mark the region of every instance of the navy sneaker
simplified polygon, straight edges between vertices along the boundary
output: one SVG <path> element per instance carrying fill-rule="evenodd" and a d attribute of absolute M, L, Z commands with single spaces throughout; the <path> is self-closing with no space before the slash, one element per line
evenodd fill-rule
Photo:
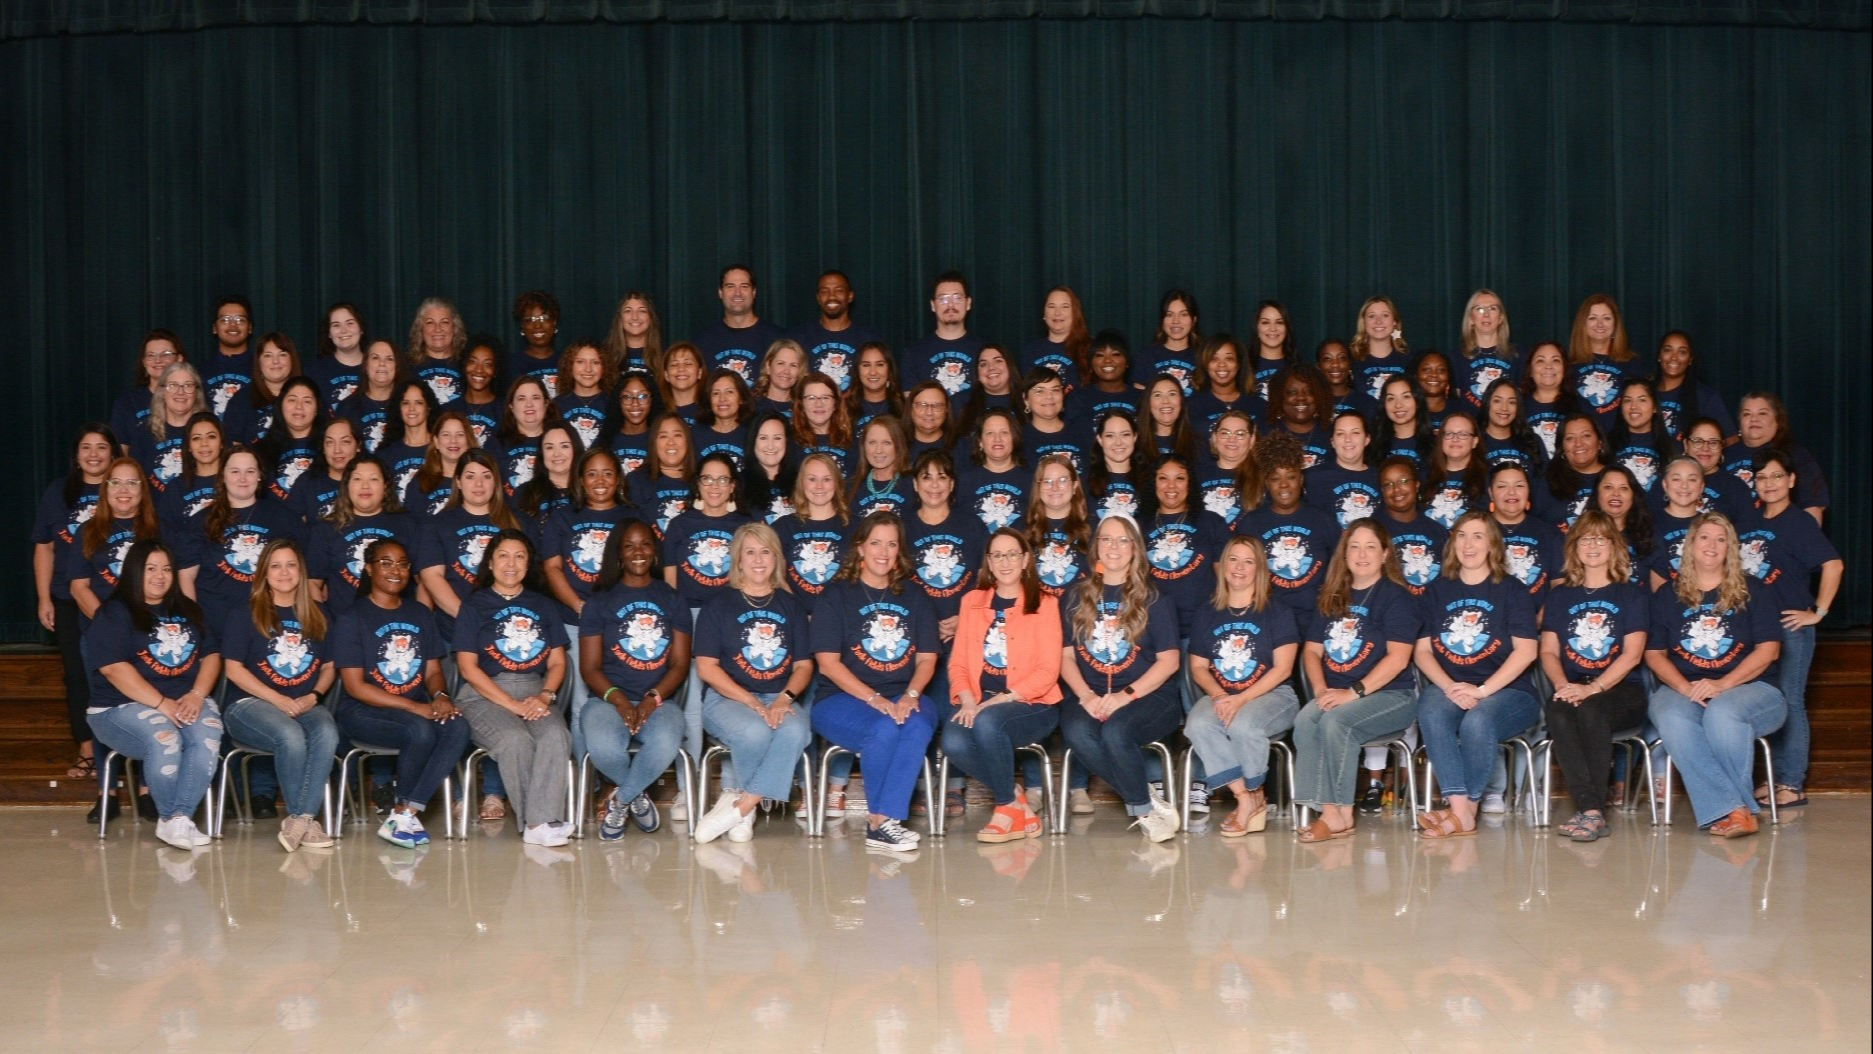
<path fill-rule="evenodd" d="M 866 838 L 866 849 L 876 849 L 901 853 L 915 851 L 919 845 L 919 839 L 895 819 L 887 819 L 876 827 L 867 827 Z"/>
<path fill-rule="evenodd" d="M 607 801 L 599 832 L 600 841 L 617 841 L 623 837 L 630 804 L 622 800 L 622 796 L 614 792 Z"/>
<path fill-rule="evenodd" d="M 661 821 L 659 811 L 647 793 L 641 793 L 627 805 L 631 822 L 642 832 L 648 834 L 659 830 Z M 619 796 L 614 795 L 614 800 Z"/>

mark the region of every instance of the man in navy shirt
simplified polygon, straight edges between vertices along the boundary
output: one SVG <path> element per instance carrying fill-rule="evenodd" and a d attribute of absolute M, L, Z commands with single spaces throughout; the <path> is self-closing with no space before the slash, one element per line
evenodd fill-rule
<path fill-rule="evenodd" d="M 249 343 L 253 330 L 251 306 L 241 295 L 226 295 L 217 300 L 210 326 L 217 346 L 202 367 L 203 395 L 207 408 L 218 417 L 223 417 L 236 397 L 242 393 L 251 380 L 253 358 Z"/>
<path fill-rule="evenodd" d="M 966 323 L 972 304 L 965 277 L 957 271 L 947 271 L 934 282 L 930 306 L 936 321 L 934 333 L 905 347 L 900 356 L 899 382 L 906 392 L 924 380 L 936 380 L 952 399 L 967 393 L 974 384 L 974 361 L 984 342 L 968 333 Z"/>
<path fill-rule="evenodd" d="M 819 275 L 815 297 L 820 312 L 815 322 L 797 328 L 788 335 L 804 349 L 808 371 L 822 373 L 836 382 L 841 392 L 849 390 L 852 384 L 860 350 L 864 344 L 879 339 L 869 328 L 854 324 L 850 308 L 856 297 L 845 274 L 837 270 L 828 270 Z"/>
<path fill-rule="evenodd" d="M 722 321 L 697 334 L 693 341 L 703 352 L 707 370 L 725 366 L 737 371 L 746 383 L 752 385 L 769 346 L 784 335 L 779 325 L 759 319 L 754 310 L 757 288 L 752 269 L 744 265 L 734 264 L 723 269 L 718 290 L 724 313 Z"/>

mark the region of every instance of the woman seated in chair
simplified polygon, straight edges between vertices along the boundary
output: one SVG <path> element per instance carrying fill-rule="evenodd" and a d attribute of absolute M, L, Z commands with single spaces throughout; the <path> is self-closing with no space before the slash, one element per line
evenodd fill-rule
<path fill-rule="evenodd" d="M 1043 740 L 1057 728 L 1062 694 L 1059 687 L 1063 637 L 1056 600 L 1041 589 L 1029 543 L 1022 531 L 1006 526 L 991 535 L 978 585 L 962 598 L 949 670 L 950 714 L 942 729 L 942 749 L 958 769 L 986 783 L 995 801 L 995 814 L 976 837 L 980 842 L 1001 843 L 1040 835 L 1043 823 L 1016 788 L 1015 750 Z"/>
<path fill-rule="evenodd" d="M 1533 728 L 1542 714 L 1528 675 L 1538 653 L 1535 607 L 1524 586 L 1509 573 L 1502 533 L 1486 510 L 1465 512 L 1453 524 L 1443 557 L 1443 571 L 1419 599 L 1422 628 L 1413 653 L 1423 681 L 1420 689 L 1418 719 L 1426 750 L 1447 801 L 1447 808 L 1420 815 L 1424 838 L 1451 838 L 1474 834 L 1480 803 L 1492 775 L 1502 741 Z"/>
<path fill-rule="evenodd" d="M 570 841 L 571 825 L 566 814 L 571 737 L 558 696 L 570 669 L 565 659 L 566 637 L 559 604 L 546 593 L 543 573 L 527 534 L 506 528 L 493 538 L 477 573 L 476 587 L 458 611 L 453 643 L 461 678 L 459 706 L 470 727 L 474 744 L 488 751 L 499 767 L 526 843 L 556 847 Z"/>
<path fill-rule="evenodd" d="M 223 660 L 235 697 L 224 709 L 226 728 L 237 744 L 271 753 L 288 809 L 277 838 L 289 854 L 300 848 L 331 848 L 335 843 L 318 818 L 333 765 L 338 732 L 330 710 L 319 702 L 336 679 L 327 616 L 311 595 L 302 549 L 292 540 L 269 541 L 257 559 L 249 603 L 229 617 L 223 636 Z"/>
<path fill-rule="evenodd" d="M 938 720 L 935 701 L 922 696 L 937 671 L 939 638 L 936 613 L 913 574 L 901 522 L 894 513 L 876 512 L 858 522 L 840 572 L 816 603 L 809 640 L 821 681 L 812 714 L 813 730 L 830 742 L 858 754 L 864 772 L 868 814 L 866 848 L 897 852 L 916 850 L 921 837 L 903 826 Z"/>
<path fill-rule="evenodd" d="M 656 536 L 648 523 L 628 515 L 611 529 L 593 591 L 585 604 L 579 627 L 580 672 L 594 702 L 582 712 L 583 738 L 593 765 L 616 785 L 605 806 L 599 836 L 607 842 L 622 838 L 627 819 L 646 834 L 660 826 L 660 815 L 646 792 L 677 757 L 684 733 L 684 713 L 678 692 L 690 668 L 691 622 L 688 608 L 658 573 Z"/>
<path fill-rule="evenodd" d="M 220 674 L 221 660 L 214 636 L 207 630 L 201 608 L 181 591 L 178 563 L 164 542 L 146 538 L 131 545 L 121 563 L 116 587 L 96 613 L 84 639 L 85 660 L 93 672 L 87 721 L 98 742 L 124 756 L 142 761 L 141 776 L 157 806 L 157 836 L 169 845 L 191 851 L 212 841 L 195 826 L 191 817 L 204 798 L 218 761 L 223 729 L 220 713 L 210 696 Z"/>
<path fill-rule="evenodd" d="M 1609 516 L 1589 509 L 1574 523 L 1563 548 L 1563 576 L 1545 600 L 1540 649 L 1541 666 L 1555 690 L 1546 708 L 1548 735 L 1577 812 L 1555 832 L 1574 841 L 1590 842 L 1606 836 L 1607 777 L 1612 765 L 1612 733 L 1641 725 L 1646 720 L 1647 702 L 1639 668 L 1644 656 L 1649 625 L 1649 597 L 1643 586 L 1628 581 L 1631 568 L 1626 544 Z"/>
<path fill-rule="evenodd" d="M 1216 586 L 1209 603 L 1195 612 L 1190 633 L 1190 675 L 1201 695 L 1186 720 L 1185 731 L 1212 785 L 1226 784 L 1235 796 L 1235 810 L 1219 825 L 1223 837 L 1237 837 L 1266 829 L 1266 801 L 1264 789 L 1271 739 L 1292 728 L 1300 704 L 1288 680 L 1294 668 L 1299 638 L 1287 607 L 1270 601 L 1270 575 L 1261 543 L 1253 537 L 1236 536 L 1224 545 L 1216 566 Z"/>
<path fill-rule="evenodd" d="M 1649 713 L 1692 801 L 1698 825 L 1718 837 L 1733 838 L 1756 834 L 1759 805 L 1751 791 L 1754 740 L 1778 729 L 1786 718 L 1787 704 L 1777 685 L 1777 665 L 1784 637 L 1774 591 L 1756 587 L 1743 569 L 1736 531 L 1726 516 L 1708 512 L 1692 520 L 1683 547 L 1679 577 L 1653 594 L 1646 664 L 1660 682 L 1650 699 Z"/>
<path fill-rule="evenodd" d="M 339 616 L 332 634 L 332 655 L 343 687 L 334 713 L 339 731 L 353 741 L 397 750 L 395 801 L 377 835 L 399 847 L 414 848 L 430 841 L 418 815 L 464 756 L 470 738 L 469 727 L 449 698 L 440 661 L 446 647 L 427 608 L 402 596 L 412 577 L 410 554 L 401 541 L 387 536 L 369 544 L 362 559 L 360 597 Z"/>
<path fill-rule="evenodd" d="M 731 537 L 726 589 L 710 598 L 699 613 L 694 640 L 695 671 L 702 684 L 702 728 L 728 748 L 734 776 L 724 770 L 722 798 L 697 821 L 694 840 L 704 844 L 726 834 L 731 841 L 746 842 L 752 838 L 754 809 L 765 799 L 787 801 L 794 772 L 812 736 L 809 699 L 803 697 L 812 679 L 813 661 L 807 651 L 808 624 L 805 610 L 789 591 L 781 571 L 782 547 L 778 535 L 764 523 L 745 523 Z"/>
<path fill-rule="evenodd" d="M 1063 612 L 1062 680 L 1073 701 L 1062 705 L 1062 734 L 1077 760 L 1112 786 L 1149 839 L 1158 843 L 1172 838 L 1179 827 L 1179 814 L 1169 802 L 1150 793 L 1143 748 L 1170 735 L 1181 724 L 1183 713 L 1175 678 L 1180 653 L 1174 605 L 1161 597 L 1151 579 L 1142 536 L 1134 519 L 1116 512 L 1103 519 L 1094 532 L 1095 572 L 1069 589 Z"/>

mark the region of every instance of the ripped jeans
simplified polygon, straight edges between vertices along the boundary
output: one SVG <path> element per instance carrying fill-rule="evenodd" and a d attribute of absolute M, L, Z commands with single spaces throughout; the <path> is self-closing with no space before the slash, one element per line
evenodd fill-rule
<path fill-rule="evenodd" d="M 192 816 L 205 797 L 218 764 L 223 728 L 220 710 L 212 701 L 204 703 L 195 722 L 181 727 L 151 707 L 130 703 L 88 712 L 86 721 L 103 747 L 139 761 L 142 781 L 148 786 L 160 819 Z"/>

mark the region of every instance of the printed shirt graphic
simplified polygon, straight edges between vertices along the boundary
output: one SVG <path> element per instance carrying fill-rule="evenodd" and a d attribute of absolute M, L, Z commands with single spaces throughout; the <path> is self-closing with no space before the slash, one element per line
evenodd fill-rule
<path fill-rule="evenodd" d="M 332 636 L 332 660 L 339 669 L 359 669 L 372 686 L 403 699 L 421 701 L 429 699 L 423 677 L 426 661 L 441 658 L 446 647 L 427 608 L 411 600 L 405 600 L 394 610 L 385 610 L 368 600 L 354 604 L 338 617 Z"/>
<path fill-rule="evenodd" d="M 283 502 L 287 500 L 294 486 L 310 468 L 314 459 L 314 451 L 308 445 L 294 445 L 282 451 L 275 465 L 274 473 L 268 483 L 268 494 L 273 500 Z"/>
<path fill-rule="evenodd" d="M 1178 648 L 1175 614 L 1160 600 L 1153 603 L 1141 640 L 1129 638 L 1119 620 L 1119 586 L 1105 586 L 1098 601 L 1098 611 L 1090 632 L 1081 638 L 1075 636 L 1075 613 L 1079 606 L 1077 589 L 1070 594 L 1073 599 L 1062 606 L 1063 638 L 1070 642 L 1082 675 L 1090 688 L 1099 693 L 1119 691 L 1137 681 L 1155 663 L 1157 653 Z"/>
<path fill-rule="evenodd" d="M 237 510 L 237 518 L 223 530 L 220 543 L 211 547 L 203 537 L 197 585 L 199 598 L 210 607 L 226 604 L 245 608 L 252 582 L 258 573 L 261 554 L 268 542 L 280 539 L 298 540 L 299 530 L 289 511 L 270 501 L 263 501 L 243 510 Z M 199 533 L 200 523 L 192 524 Z"/>
<path fill-rule="evenodd" d="M 1451 476 L 1442 481 L 1433 492 L 1425 510 L 1425 515 L 1448 531 L 1462 515 L 1473 507 L 1473 501 L 1464 488 L 1461 476 Z"/>
<path fill-rule="evenodd" d="M 733 512 L 714 517 L 692 510 L 673 520 L 662 542 L 661 553 L 663 566 L 676 568 L 678 594 L 694 606 L 714 592 L 726 587 L 730 568 L 732 539 L 736 530 L 751 520 L 742 514 Z"/>
<path fill-rule="evenodd" d="M 1648 595 L 1642 587 L 1629 583 L 1614 583 L 1591 591 L 1582 586 L 1556 586 L 1547 597 L 1542 624 L 1544 632 L 1554 633 L 1559 643 L 1561 665 L 1571 683 L 1595 678 L 1614 664 L 1624 652 L 1624 639 L 1627 634 L 1649 629 Z M 1639 669 L 1635 667 L 1623 680 L 1628 683 L 1639 680 Z"/>
<path fill-rule="evenodd" d="M 1268 505 L 1242 516 L 1236 526 L 1236 533 L 1259 538 L 1263 544 L 1277 597 L 1297 608 L 1310 608 L 1338 537 L 1337 524 L 1329 514 L 1305 507 L 1286 515 L 1277 514 Z"/>
<path fill-rule="evenodd" d="M 1234 472 L 1220 467 L 1207 459 L 1200 459 L 1192 484 L 1192 503 L 1221 518 L 1225 524 L 1232 527 L 1241 514 L 1240 492 Z"/>
<path fill-rule="evenodd" d="M 1306 472 L 1305 499 L 1309 505 L 1331 513 L 1342 530 L 1353 522 L 1373 515 L 1382 507 L 1376 472 L 1370 469 L 1349 471 L 1329 460 Z"/>
<path fill-rule="evenodd" d="M 1773 599 L 1776 609 L 1811 609 L 1815 603 L 1810 587 L 1814 570 L 1840 557 L 1838 550 L 1808 514 L 1792 505 L 1774 519 L 1755 515 L 1739 525 L 1740 553 L 1744 570 L 1750 577 L 1752 590 Z"/>
<path fill-rule="evenodd" d="M 970 511 L 983 526 L 985 535 L 1006 526 L 1014 526 L 1026 513 L 1027 499 L 1026 484 L 1032 480 L 1032 470 L 1018 466 L 1006 472 L 995 473 L 979 467 L 964 468 L 960 471 L 954 499 L 956 507 Z"/>
<path fill-rule="evenodd" d="M 411 696 L 421 687 L 423 671 L 427 656 L 423 653 L 421 628 L 411 623 L 393 622 L 378 626 L 373 634 L 376 646 L 376 660 L 367 675 L 376 686 L 394 695 Z"/>
<path fill-rule="evenodd" d="M 1619 364 L 1603 358 L 1597 358 L 1593 361 L 1572 365 L 1575 393 L 1579 399 L 1595 412 L 1607 413 L 1618 402 L 1619 390 L 1625 371 Z"/>
<path fill-rule="evenodd" d="M 211 356 L 211 364 L 203 372 L 203 394 L 208 410 L 218 418 L 225 419 L 236 397 L 244 393 L 251 380 L 253 354 L 250 350 L 234 355 L 225 355 L 218 351 Z"/>
<path fill-rule="evenodd" d="M 203 650 L 199 631 L 192 623 L 178 615 L 159 613 L 156 617 L 144 647 L 137 653 L 136 660 L 144 677 L 153 683 L 187 677 L 193 673 Z"/>
<path fill-rule="evenodd" d="M 1176 351 L 1154 344 L 1142 350 L 1135 359 L 1131 373 L 1131 381 L 1148 386 L 1159 374 L 1165 374 L 1177 379 L 1183 389 L 1183 394 L 1187 399 L 1193 394 L 1192 379 L 1195 373 L 1194 348 L 1183 351 Z"/>
<path fill-rule="evenodd" d="M 1033 555 L 1042 591 L 1051 596 L 1059 597 L 1071 586 L 1087 576 L 1091 572 L 1085 548 L 1073 543 L 1063 528 L 1064 521 L 1051 521 Z"/>
<path fill-rule="evenodd" d="M 915 511 L 904 517 L 906 541 L 913 571 L 939 620 L 955 616 L 959 611 L 962 595 L 975 584 L 985 547 L 980 525 L 965 512 L 953 511 L 937 525 L 926 524 Z"/>
<path fill-rule="evenodd" d="M 446 407 L 461 399 L 466 387 L 463 372 L 449 360 L 426 360 L 415 371 L 415 377 L 427 385 L 439 407 Z"/>
<path fill-rule="evenodd" d="M 509 601 L 488 588 L 473 593 L 456 616 L 453 646 L 456 652 L 475 652 L 483 673 L 543 673 L 550 648 L 563 647 L 566 639 L 558 605 L 545 595 L 527 589 Z"/>
<path fill-rule="evenodd" d="M 105 604 L 85 634 L 90 674 L 91 699 L 87 711 L 93 713 L 132 702 L 98 671 L 106 667 L 127 663 L 137 675 L 167 698 L 177 698 L 193 688 L 202 657 L 216 652 L 216 640 L 202 629 L 160 607 L 152 610 L 154 621 L 150 631 L 138 631 L 131 622 L 129 610 L 120 604 Z"/>
<path fill-rule="evenodd" d="M 1658 451 L 1648 444 L 1636 442 L 1623 447 L 1614 454 L 1614 461 L 1628 469 L 1638 481 L 1644 491 L 1651 492 L 1654 488 L 1666 459 L 1661 456 Z"/>
<path fill-rule="evenodd" d="M 934 617 L 926 597 L 912 583 L 904 583 L 900 593 L 869 588 L 856 581 L 838 581 L 828 588 L 815 611 L 809 636 L 812 653 L 837 653 L 843 666 L 869 688 L 895 699 L 909 687 L 919 654 L 935 654 L 938 646 Z M 822 675 L 819 686 L 823 694 L 840 690 Z"/>
<path fill-rule="evenodd" d="M 503 485 L 507 496 L 511 498 L 519 489 L 532 480 L 538 463 L 539 449 L 539 438 L 522 440 L 506 450 L 501 460 Z"/>
<path fill-rule="evenodd" d="M 1240 692 L 1253 685 L 1266 674 L 1277 648 L 1297 643 L 1298 637 L 1293 617 L 1284 606 L 1269 603 L 1262 612 L 1246 611 L 1240 615 L 1206 605 L 1197 611 L 1191 630 L 1190 654 L 1201 656 L 1210 662 L 1212 673 L 1228 693 Z"/>
<path fill-rule="evenodd" d="M 1355 590 L 1345 615 L 1336 617 L 1313 615 L 1308 641 L 1321 646 L 1325 679 L 1329 688 L 1345 688 L 1367 676 L 1385 657 L 1391 643 L 1411 644 L 1419 634 L 1414 598 L 1395 583 L 1382 579 L 1367 590 Z M 1408 688 L 1414 683 L 1408 666 L 1387 685 L 1367 684 L 1368 692 Z"/>
<path fill-rule="evenodd" d="M 1563 543 L 1558 531 L 1528 516 L 1518 525 L 1497 524 L 1504 537 L 1506 559 L 1510 576 L 1523 585 L 1531 596 L 1541 597 L 1549 585 L 1551 564 L 1559 559 Z"/>
<path fill-rule="evenodd" d="M 279 629 L 271 637 L 262 637 L 245 605 L 230 614 L 223 637 L 222 654 L 227 661 L 240 663 L 276 690 L 289 695 L 304 694 L 315 684 L 330 647 L 330 633 L 323 641 L 315 641 L 305 633 L 292 608 L 276 606 L 274 610 Z"/>
<path fill-rule="evenodd" d="M 557 510 L 549 518 L 544 537 L 543 552 L 545 557 L 558 556 L 562 559 L 564 575 L 574 592 L 582 598 L 589 597 L 601 570 L 606 549 L 610 544 L 615 525 L 631 511 L 622 505 L 602 510 L 579 510 L 569 507 Z"/>
<path fill-rule="evenodd" d="M 1474 358 L 1453 357 L 1453 387 L 1473 412 L 1482 410 L 1484 396 L 1491 384 L 1504 377 L 1517 377 L 1519 356 L 1512 351 L 1506 356 L 1499 349 L 1477 349 Z"/>
<path fill-rule="evenodd" d="M 838 573 L 846 553 L 848 528 L 835 517 L 824 520 L 806 520 L 796 515 L 776 522 L 776 532 L 781 540 L 788 582 L 797 596 L 810 611 L 814 609 L 814 602 Z"/>
<path fill-rule="evenodd" d="M 1129 475 L 1115 475 L 1109 478 L 1102 494 L 1092 501 L 1091 511 L 1095 522 L 1112 515 L 1124 515 L 1135 520 L 1140 518 L 1143 501 L 1138 488 Z"/>
<path fill-rule="evenodd" d="M 586 605 L 580 623 L 580 635 L 593 635 L 602 642 L 603 671 L 607 679 L 630 697 L 639 698 L 662 678 L 668 666 L 670 651 L 676 633 L 691 634 L 689 609 L 680 603 L 674 591 L 662 582 L 653 581 L 641 588 L 621 585 L 594 597 Z"/>
<path fill-rule="evenodd" d="M 1393 548 L 1399 559 L 1402 574 L 1408 590 L 1415 596 L 1420 595 L 1442 572 L 1441 558 L 1447 534 L 1443 528 L 1420 513 L 1410 523 L 1400 523 L 1387 515 L 1379 519 L 1391 537 Z"/>
<path fill-rule="evenodd" d="M 778 590 L 758 603 L 750 604 L 746 595 L 728 591 L 711 598 L 702 608 L 695 633 L 695 655 L 717 659 L 723 670 L 738 684 L 755 693 L 776 693 L 788 682 L 794 662 L 811 657 L 804 653 L 807 625 L 806 614 L 792 594 Z"/>
<path fill-rule="evenodd" d="M 1654 594 L 1648 650 L 1663 650 L 1682 676 L 1691 681 L 1721 678 L 1739 664 L 1758 643 L 1783 639 L 1775 607 L 1768 596 L 1752 596 L 1751 601 L 1738 610 L 1724 611 L 1716 607 L 1717 592 L 1708 591 L 1698 605 L 1684 605 L 1668 583 Z M 1755 680 L 1775 683 L 1778 663 L 1772 663 Z"/>
<path fill-rule="evenodd" d="M 1434 582 L 1423 596 L 1424 634 L 1430 639 L 1432 652 L 1444 672 L 1462 684 L 1479 685 L 1493 675 L 1509 658 L 1515 638 L 1536 639 L 1534 608 L 1528 596 L 1513 579 L 1469 585 L 1447 576 Z M 1509 686 L 1526 690 L 1526 671 Z"/>
<path fill-rule="evenodd" d="M 577 433 L 583 450 L 593 449 L 603 432 L 608 418 L 607 405 L 611 401 L 603 394 L 586 397 L 567 394 L 555 398 L 555 404 L 559 409 L 562 417 Z"/>
<path fill-rule="evenodd" d="M 68 580 L 87 579 L 95 596 L 101 601 L 107 598 L 118 582 L 123 560 L 136 538 L 132 521 L 119 519 L 113 521 L 104 541 L 90 558 L 85 557 L 82 545 L 74 544 L 67 552 Z"/>
<path fill-rule="evenodd" d="M 1384 359 L 1373 359 L 1355 360 L 1354 367 L 1355 383 L 1370 399 L 1379 400 L 1383 386 L 1392 376 L 1402 376 L 1406 373 L 1405 356 L 1396 353 Z"/>

